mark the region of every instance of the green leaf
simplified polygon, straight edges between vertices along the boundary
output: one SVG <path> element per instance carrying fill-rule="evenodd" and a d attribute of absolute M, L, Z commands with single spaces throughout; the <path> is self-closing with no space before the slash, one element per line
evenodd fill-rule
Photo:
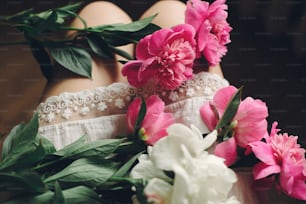
<path fill-rule="evenodd" d="M 230 101 L 226 108 L 224 113 L 222 117 L 219 121 L 216 127 L 217 130 L 224 128 L 230 124 L 236 114 L 237 111 L 241 100 L 241 97 L 242 87 L 237 90 L 237 91 Z"/>
<path fill-rule="evenodd" d="M 18 149 L 14 149 L 10 154 L 1 161 L 0 166 L 0 171 L 7 170 L 11 170 L 9 169 L 16 171 L 20 169 L 21 170 L 28 167 L 32 167 L 35 164 L 42 160 L 50 150 L 48 145 L 47 149 L 46 150 L 41 141 L 41 140 L 37 139 L 37 141 L 33 142 L 28 142 L 26 141 L 21 143 L 19 148 Z"/>
<path fill-rule="evenodd" d="M 117 31 L 126 32 L 135 32 L 141 30 L 150 24 L 152 21 L 157 15 L 158 14 L 156 14 L 152 16 L 147 18 L 141 19 L 137 21 L 131 22 L 133 23 L 123 24 L 114 24 L 110 26 L 105 28 L 104 30 L 107 31 L 114 31 L 119 32 Z"/>
<path fill-rule="evenodd" d="M 61 149 L 61 150 L 56 151 L 52 151 L 53 149 L 51 146 L 51 151 L 47 156 L 46 154 L 45 158 L 34 168 L 37 169 L 43 170 L 47 168 L 51 169 L 55 167 L 57 170 L 59 166 L 60 167 L 62 168 L 62 167 L 70 164 L 72 162 L 70 161 L 66 161 L 73 155 L 75 151 L 77 151 L 84 146 L 84 143 L 86 143 L 86 139 L 85 135 L 84 135 L 77 140 Z"/>
<path fill-rule="evenodd" d="M 78 3 L 69 4 L 58 8 L 54 9 L 58 15 L 58 17 L 64 19 L 69 17 L 76 16 L 71 14 L 73 13 L 76 13 L 80 8 L 83 3 L 82 2 L 78 2 Z M 68 11 L 70 12 L 67 12 Z"/>
<path fill-rule="evenodd" d="M 85 186 L 79 186 L 63 191 L 66 202 L 66 203 L 81 204 L 89 204 L 87 203 L 94 204 L 101 204 L 101 200 L 97 193 L 90 188 L 89 188 Z"/>
<path fill-rule="evenodd" d="M 134 130 L 134 132 L 135 130 L 134 135 L 137 134 L 142 122 L 143 121 L 146 114 L 146 104 L 144 99 L 142 97 L 142 102 L 139 113 L 138 112 L 138 116 L 135 124 Z"/>
<path fill-rule="evenodd" d="M 77 149 L 73 150 L 75 151 L 65 152 L 64 158 L 65 156 L 65 158 L 69 157 L 76 158 L 97 157 L 103 158 L 108 156 L 116 150 L 122 142 L 124 140 L 120 139 L 103 139 L 105 140 L 100 140 L 91 142 L 84 144 Z"/>
<path fill-rule="evenodd" d="M 53 200 L 53 204 L 63 204 L 67 203 L 65 201 L 64 195 L 61 188 L 60 184 L 57 182 L 55 182 L 55 190 Z"/>
<path fill-rule="evenodd" d="M 87 142 L 86 139 L 86 135 L 84 135 L 82 136 L 78 139 L 72 143 L 55 152 L 54 154 L 61 156 L 67 156 L 65 157 L 72 155 L 72 152 L 74 152 L 78 150 L 80 148 Z"/>
<path fill-rule="evenodd" d="M 113 178 L 117 177 L 121 177 L 126 176 L 129 171 L 133 166 L 137 160 L 140 155 L 143 154 L 143 151 L 135 155 L 127 162 L 121 167 L 116 172 L 112 177 Z"/>
<path fill-rule="evenodd" d="M 33 12 L 31 16 L 36 16 L 41 18 L 45 20 L 49 20 L 47 19 L 51 17 L 49 16 L 54 14 L 51 13 L 55 13 L 57 17 L 58 18 L 54 18 L 54 21 L 51 21 L 51 23 L 58 22 L 62 23 L 64 22 L 63 19 L 71 17 L 75 17 L 77 15 L 76 13 L 80 8 L 82 4 L 82 2 L 77 2 L 79 3 L 70 3 L 61 7 L 50 9 L 35 14 Z"/>
<path fill-rule="evenodd" d="M 76 3 L 72 3 L 65 5 L 61 7 L 56 8 L 55 10 L 60 10 L 61 12 L 61 10 L 65 11 L 67 10 L 72 12 L 76 12 L 80 9 L 82 4 L 84 3 L 82 2 L 78 2 Z M 65 14 L 63 17 L 67 17 Z M 69 14 L 68 16 L 70 16 Z"/>
<path fill-rule="evenodd" d="M 65 47 L 49 47 L 49 50 L 54 59 L 65 68 L 81 76 L 88 77 L 86 78 L 91 78 L 92 76 L 92 71 L 91 62 L 92 62 L 90 54 L 84 49 L 76 47 L 69 46 Z"/>
<path fill-rule="evenodd" d="M 44 47 L 43 43 L 33 39 L 28 39 L 30 48 L 31 48 L 32 54 L 38 63 L 39 63 L 41 71 L 45 78 L 49 80 L 52 77 L 53 73 L 53 66 L 52 66 L 50 58 Z"/>
<path fill-rule="evenodd" d="M 150 34 L 161 28 L 153 24 L 150 24 L 141 30 L 135 32 L 131 32 L 107 31 L 107 30 L 102 33 L 102 35 L 105 40 L 109 44 L 113 46 L 120 46 L 125 45 L 131 43 L 136 43 L 141 39 Z"/>
<path fill-rule="evenodd" d="M 102 35 L 104 39 L 110 47 L 114 47 L 126 45 L 132 43 L 136 44 L 138 41 L 138 39 L 132 38 L 130 37 L 130 33 L 122 32 L 114 32 L 116 31 L 110 32 L 106 31 L 102 33 Z"/>
<path fill-rule="evenodd" d="M 115 53 L 127 59 L 128 60 L 133 60 L 134 58 L 127 52 L 123 50 L 119 49 L 115 47 L 111 47 L 110 49 Z"/>
<path fill-rule="evenodd" d="M 106 58 L 114 58 L 114 55 L 111 50 L 109 46 L 98 34 L 94 33 L 90 34 L 86 37 L 88 44 L 90 48 L 91 48 L 94 53 L 101 57 Z"/>
<path fill-rule="evenodd" d="M 96 192 L 92 190 L 92 189 L 85 186 L 79 186 L 71 188 L 62 191 L 63 195 L 64 198 L 66 203 L 77 204 L 88 204 L 86 203 L 95 204 L 101 204 L 101 200 Z M 54 192 L 50 191 L 46 192 L 37 196 L 26 196 L 20 197 L 20 196 L 5 202 L 2 204 L 16 204 L 43 203 L 52 203 L 54 196 Z"/>
<path fill-rule="evenodd" d="M 76 160 L 67 167 L 61 171 L 45 179 L 45 183 L 49 183 L 54 181 L 58 181 L 68 183 L 80 183 L 85 184 L 91 186 L 97 186 L 102 184 L 108 180 L 116 171 L 118 168 L 116 163 L 110 161 L 99 159 L 93 159 L 84 158 Z"/>
<path fill-rule="evenodd" d="M 51 142 L 46 138 L 39 135 L 38 136 L 36 140 L 39 141 L 39 142 L 43 148 L 46 155 L 47 154 L 51 154 L 55 152 L 56 152 L 56 150 L 54 144 Z"/>
<path fill-rule="evenodd" d="M 78 150 L 80 148 L 87 142 L 86 139 L 86 135 L 84 135 L 82 136 L 78 139 L 72 143 L 66 146 L 54 153 L 56 155 L 67 157 L 72 155 L 73 153 L 74 152 Z"/>
<path fill-rule="evenodd" d="M 25 143 L 34 141 L 38 131 L 38 116 L 39 115 L 35 114 L 29 123 L 25 125 L 24 124 L 20 124 L 14 127 L 6 138 L 3 144 L 2 154 L 2 158 L 5 159 L 11 152 L 20 148 Z"/>
<path fill-rule="evenodd" d="M 72 158 L 89 157 L 98 156 L 102 158 L 108 156 L 116 150 L 120 145 L 123 141 L 125 139 L 107 139 L 90 142 L 86 142 L 86 138 L 87 137 L 83 136 L 73 143 L 54 153 L 56 155 L 63 156 L 63 158 L 74 157 Z"/>
<path fill-rule="evenodd" d="M 55 25 L 58 25 L 57 22 L 58 17 L 56 12 L 52 11 L 51 12 L 50 11 L 43 22 L 42 20 L 40 24 L 36 26 L 37 30 L 41 33 L 45 31 L 49 31 L 56 28 L 57 26 Z"/>
<path fill-rule="evenodd" d="M 6 191 L 13 192 L 19 192 L 23 193 L 27 192 L 36 193 L 41 193 L 46 191 L 46 187 L 41 178 L 40 175 L 35 172 L 23 171 L 21 172 L 0 172 L 0 192 Z"/>

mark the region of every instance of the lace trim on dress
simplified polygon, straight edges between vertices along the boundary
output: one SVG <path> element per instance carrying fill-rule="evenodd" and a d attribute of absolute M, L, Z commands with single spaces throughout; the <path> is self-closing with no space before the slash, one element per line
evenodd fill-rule
<path fill-rule="evenodd" d="M 160 87 L 151 88 L 153 87 L 136 88 L 132 87 L 128 84 L 124 83 L 116 83 L 103 87 L 98 87 L 92 90 L 86 90 L 75 93 L 70 93 L 66 92 L 59 95 L 50 97 L 44 102 L 40 104 L 36 110 L 38 114 L 41 124 L 48 124 L 66 121 L 96 117 L 101 116 L 126 113 L 128 105 L 133 99 L 134 97 L 139 96 L 147 97 L 153 94 L 158 94 L 166 104 L 169 104 L 189 98 L 200 96 L 212 96 L 214 92 L 223 87 L 228 85 L 227 81 L 218 75 L 205 72 L 201 72 L 194 75 L 193 79 L 184 82 L 181 86 L 174 90 L 169 91 L 160 89 Z"/>

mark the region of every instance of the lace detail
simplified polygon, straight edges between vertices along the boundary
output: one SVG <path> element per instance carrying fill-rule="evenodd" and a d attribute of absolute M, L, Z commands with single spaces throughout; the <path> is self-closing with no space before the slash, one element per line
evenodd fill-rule
<path fill-rule="evenodd" d="M 147 97 L 153 94 L 157 94 L 164 100 L 166 104 L 169 104 L 193 97 L 202 96 L 211 98 L 214 92 L 223 87 L 228 85 L 227 81 L 218 75 L 205 72 L 201 72 L 193 76 L 194 78 L 182 84 L 181 86 L 174 90 L 170 91 L 163 90 L 159 87 L 151 88 L 153 87 L 135 88 L 125 83 L 115 83 L 105 87 L 98 87 L 92 90 L 86 90 L 75 93 L 70 93 L 66 92 L 56 96 L 49 97 L 45 102 L 40 104 L 36 110 L 39 116 L 41 125 L 88 118 L 92 118 L 94 117 L 126 113 L 127 107 L 134 97 L 139 96 Z"/>

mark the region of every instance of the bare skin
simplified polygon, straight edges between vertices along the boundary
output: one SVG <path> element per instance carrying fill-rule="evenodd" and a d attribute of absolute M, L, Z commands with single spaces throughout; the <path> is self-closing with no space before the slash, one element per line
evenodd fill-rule
<path fill-rule="evenodd" d="M 115 56 L 115 59 L 102 59 L 97 57 L 93 57 L 92 66 L 92 79 L 81 77 L 61 67 L 56 67 L 54 77 L 47 83 L 42 96 L 42 102 L 49 96 L 58 95 L 63 92 L 75 92 L 87 89 L 92 89 L 99 86 L 106 86 L 116 82 L 126 82 L 126 80 L 121 73 L 122 64 L 116 61 L 122 59 L 120 56 Z M 80 11 L 79 15 L 86 21 L 88 26 L 94 26 L 106 24 L 123 23 L 130 23 L 132 20 L 123 10 L 114 4 L 106 1 L 97 1 L 87 5 Z M 149 17 L 157 13 L 159 14 L 152 22 L 164 28 L 173 26 L 184 22 L 185 8 L 185 4 L 179 1 L 173 0 L 162 0 L 157 2 L 144 12 L 141 18 Z M 210 67 L 205 71 L 218 74 L 223 77 L 221 67 L 218 65 L 214 67 Z M 133 56 L 134 45 L 127 45 L 119 48 L 124 50 Z M 79 19 L 75 19 L 70 25 L 74 27 L 83 27 L 82 23 Z M 74 35 L 73 31 L 66 34 L 68 38 Z M 195 70 L 197 73 L 199 70 Z"/>

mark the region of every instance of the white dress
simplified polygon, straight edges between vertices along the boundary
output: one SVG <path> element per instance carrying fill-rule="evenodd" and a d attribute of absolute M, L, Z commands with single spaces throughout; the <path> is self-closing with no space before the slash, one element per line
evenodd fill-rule
<path fill-rule="evenodd" d="M 40 121 L 39 133 L 53 142 L 56 148 L 59 149 L 73 142 L 83 135 L 86 134 L 89 141 L 126 136 L 127 131 L 126 118 L 126 111 L 129 104 L 135 96 L 142 96 L 146 97 L 153 94 L 157 94 L 162 98 L 166 105 L 166 112 L 172 112 L 177 122 L 190 126 L 192 124 L 199 128 L 203 133 L 207 133 L 208 129 L 202 121 L 200 117 L 199 108 L 205 102 L 211 100 L 215 92 L 221 88 L 229 85 L 228 81 L 222 78 L 218 75 L 205 72 L 201 72 L 194 75 L 194 78 L 188 81 L 173 91 L 167 91 L 156 88 L 154 89 L 147 87 L 139 89 L 134 88 L 125 83 L 115 83 L 105 87 L 99 87 L 93 90 L 86 90 L 75 93 L 63 93 L 58 96 L 49 97 L 45 102 L 40 104 L 37 109 Z"/>
<path fill-rule="evenodd" d="M 38 106 L 37 111 L 39 115 L 40 122 L 39 133 L 53 142 L 56 148 L 59 149 L 73 142 L 86 133 L 88 141 L 93 141 L 108 138 L 113 138 L 126 136 L 127 130 L 126 111 L 129 104 L 135 96 L 142 96 L 146 97 L 153 94 L 158 94 L 166 104 L 165 111 L 173 113 L 177 123 L 182 123 L 188 126 L 192 124 L 199 128 L 202 133 L 208 133 L 208 129 L 201 119 L 199 109 L 202 104 L 212 99 L 216 91 L 224 87 L 229 85 L 228 81 L 222 78 L 218 75 L 205 72 L 201 72 L 195 75 L 193 79 L 188 81 L 173 91 L 168 91 L 147 87 L 139 89 L 134 88 L 125 83 L 115 83 L 105 87 L 100 87 L 93 90 L 86 90 L 75 93 L 63 93 L 58 96 L 52 96 Z M 265 204 L 252 188 L 252 176 L 249 171 L 245 174 L 239 170 L 237 173 L 239 181 L 234 187 L 232 192 L 242 204 Z"/>

